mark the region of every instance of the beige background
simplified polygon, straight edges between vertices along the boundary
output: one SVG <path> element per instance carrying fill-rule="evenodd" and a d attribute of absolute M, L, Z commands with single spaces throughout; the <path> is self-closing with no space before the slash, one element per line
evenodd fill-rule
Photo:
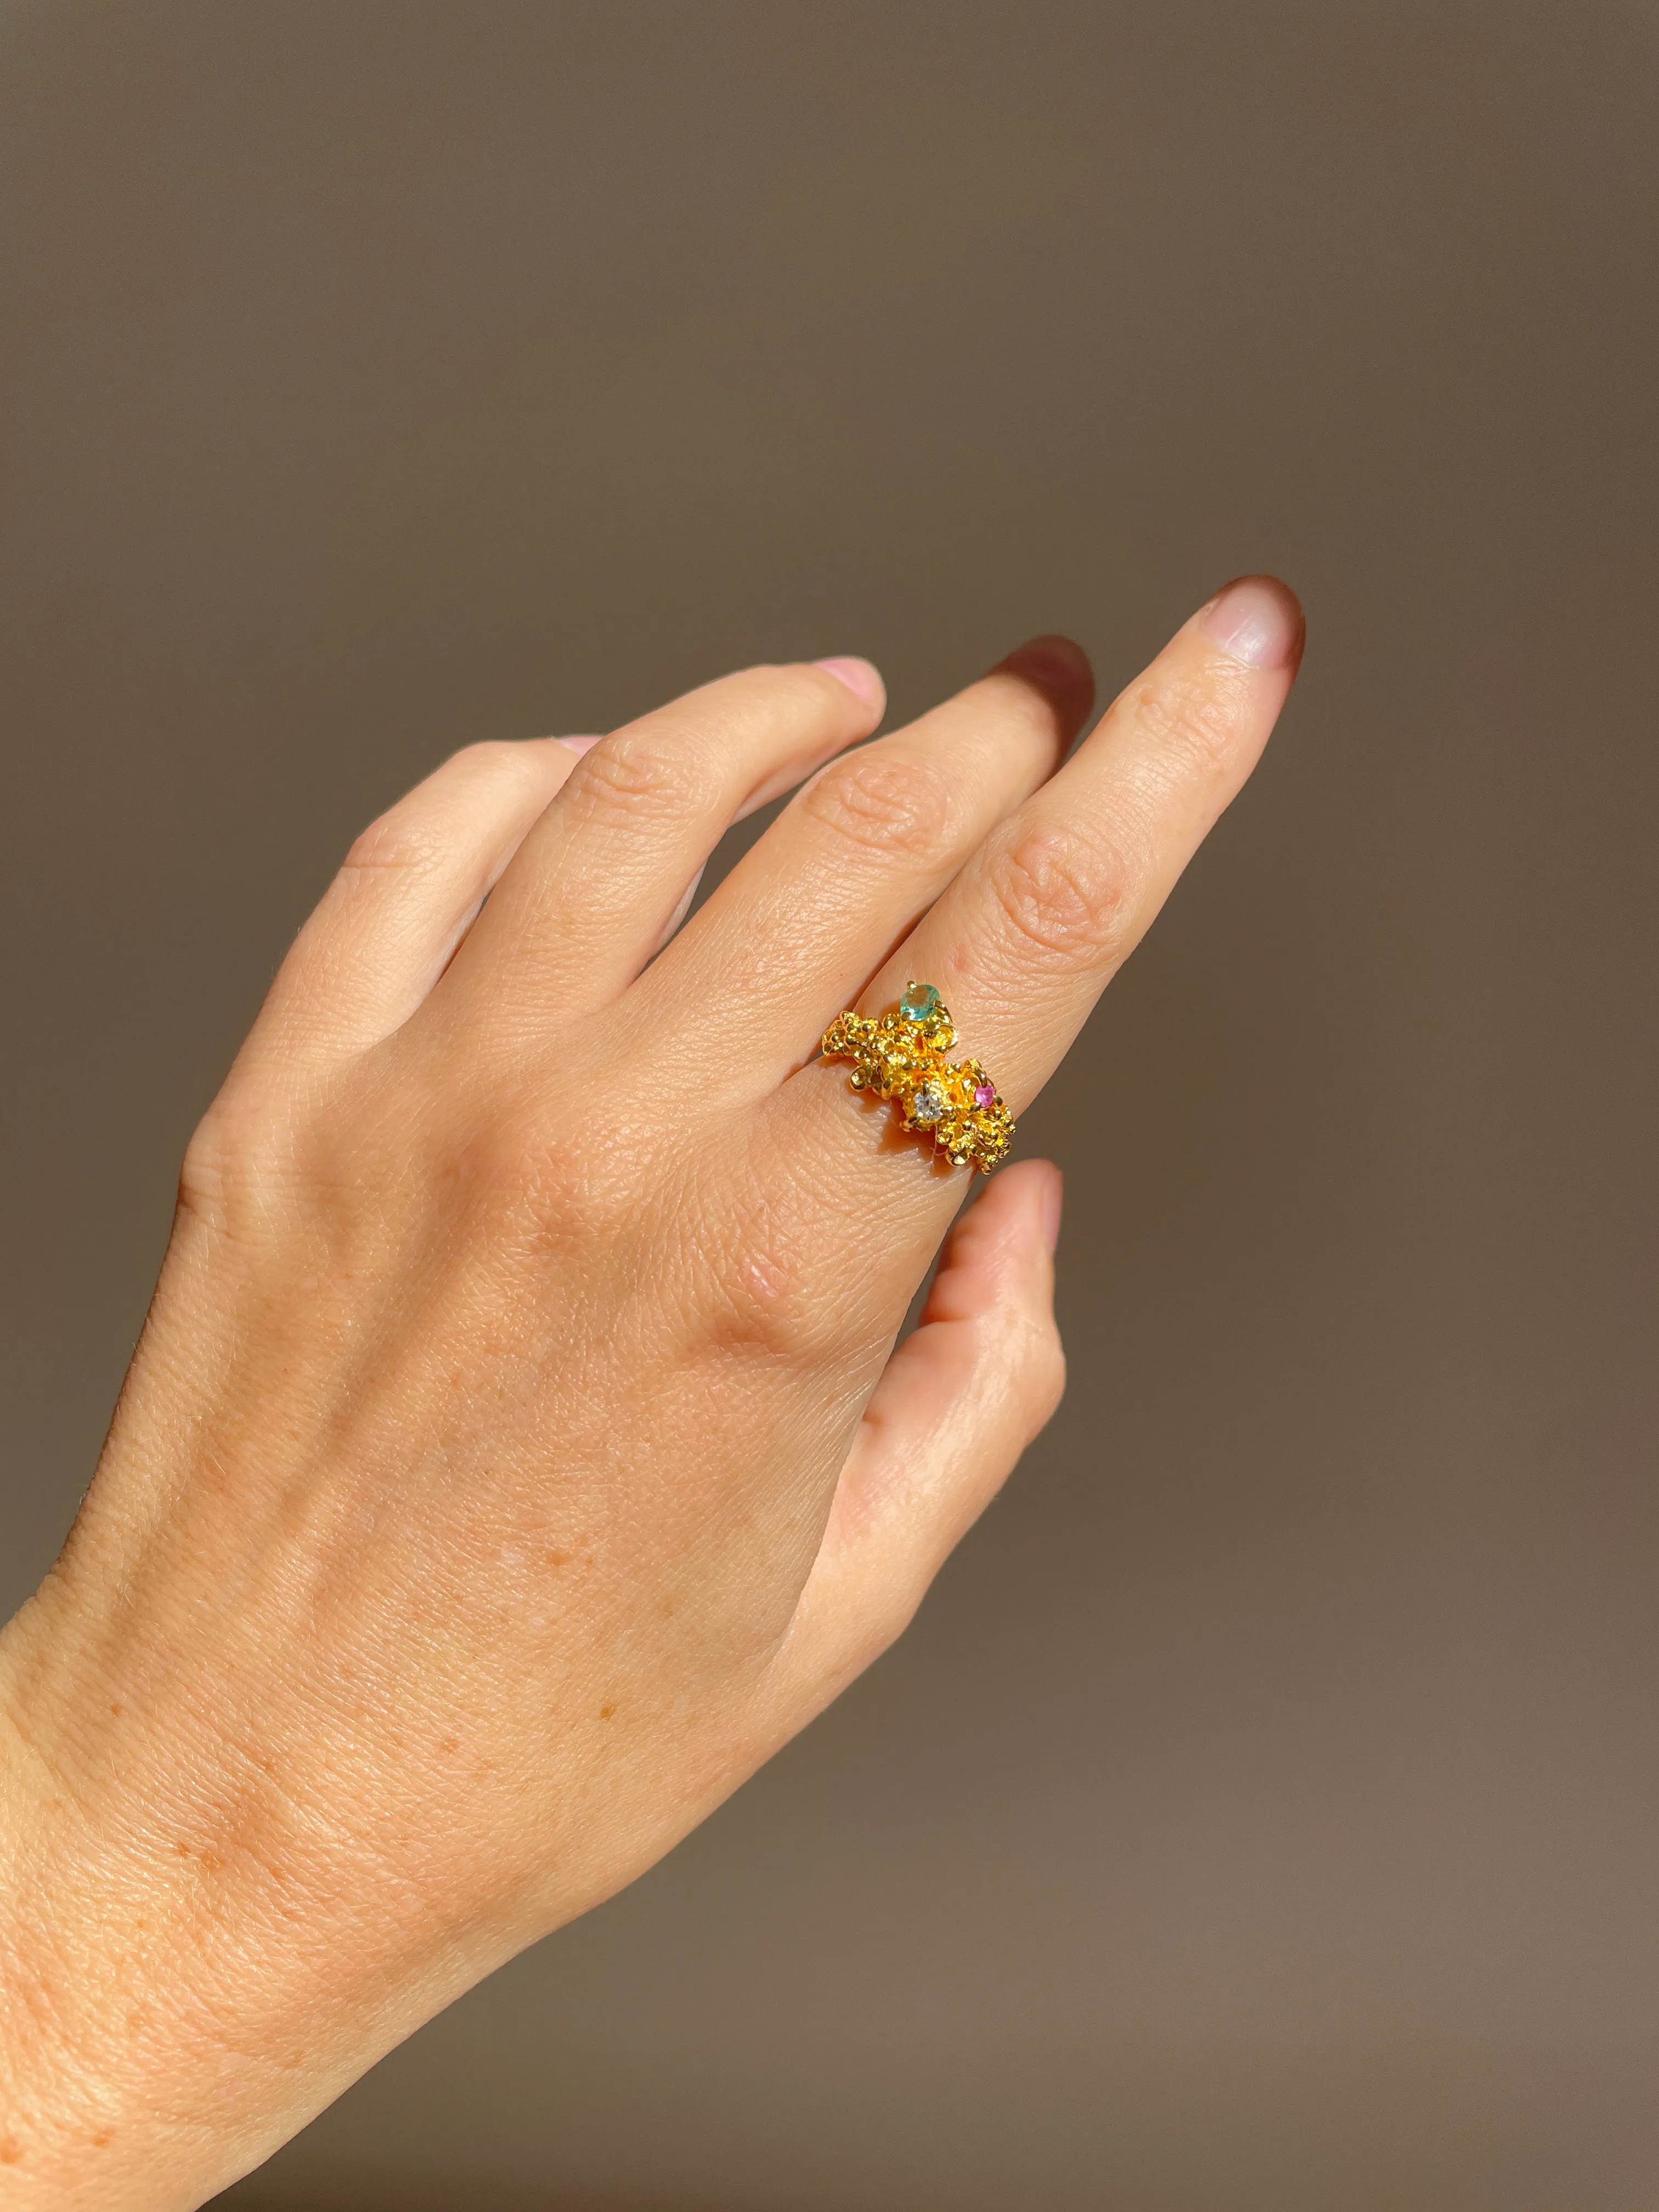
<path fill-rule="evenodd" d="M 922 5 L 68 0 L 0 10 L 0 889 L 6 1043 L 0 1601 L 17 1601 L 47 1564 L 90 1469 L 166 1232 L 174 1164 L 288 938 L 356 825 L 459 741 L 603 725 L 746 658 L 870 652 L 908 712 L 1039 627 L 1074 630 L 1114 687 L 1225 576 L 1275 568 L 1304 593 L 1311 638 L 1302 684 L 1268 761 L 1022 1133 L 1069 1171 L 1062 1297 L 1074 1376 L 1066 1407 L 889 1661 L 651 1878 L 497 1977 L 392 2057 L 231 2202 L 295 2212 L 1644 2212 L 1659 2201 L 1659 1487 L 1655 1485 L 1655 712 L 1659 15 L 1600 0 Z"/>

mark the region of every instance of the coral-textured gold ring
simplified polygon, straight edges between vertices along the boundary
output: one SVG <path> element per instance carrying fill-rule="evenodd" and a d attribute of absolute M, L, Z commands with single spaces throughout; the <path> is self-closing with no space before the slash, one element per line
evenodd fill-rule
<path fill-rule="evenodd" d="M 852 1060 L 851 1088 L 898 1103 L 905 1128 L 926 1136 L 955 1164 L 989 1171 L 1005 1157 L 1016 1126 L 984 1066 L 974 1058 L 951 1063 L 947 1055 L 957 1037 L 948 1011 L 933 985 L 912 981 L 906 988 L 896 1010 L 872 1018 L 843 1012 L 830 1026 L 820 1044 L 824 1058 Z"/>

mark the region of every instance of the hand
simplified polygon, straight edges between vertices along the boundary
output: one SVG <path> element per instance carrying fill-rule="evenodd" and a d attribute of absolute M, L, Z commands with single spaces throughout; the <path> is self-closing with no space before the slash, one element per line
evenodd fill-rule
<path fill-rule="evenodd" d="M 1076 648 L 1043 641 L 908 728 L 848 754 L 881 719 L 880 681 L 865 663 L 754 669 L 711 684 L 592 744 L 484 745 L 460 754 L 366 833 L 296 944 L 227 1084 L 188 1150 L 171 1249 L 97 1477 L 60 1562 L 0 1642 L 0 2203 L 146 2212 L 194 2206 L 268 2154 L 391 2045 L 514 1952 L 623 1885 L 668 1848 L 885 1647 L 1057 1400 L 1063 1372 L 1049 1298 L 1060 1177 L 1042 1162 L 1006 1169 L 952 1232 L 921 1328 L 894 1354 L 895 1333 L 969 1184 L 813 1051 L 840 1008 L 890 1005 L 909 976 L 933 981 L 1017 1114 L 1040 1087 L 1265 743 L 1300 655 L 1301 619 L 1282 586 L 1246 580 L 1195 617 L 1062 769 L 1092 689 Z M 667 941 L 701 866 L 732 818 L 805 779 L 802 790 L 691 921 Z"/>

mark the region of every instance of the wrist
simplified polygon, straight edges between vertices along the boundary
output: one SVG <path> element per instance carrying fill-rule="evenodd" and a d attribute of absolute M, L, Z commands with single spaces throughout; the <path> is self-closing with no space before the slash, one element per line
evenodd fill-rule
<path fill-rule="evenodd" d="M 118 1801 L 100 1793 L 90 1804 L 74 1770 L 91 1722 L 83 1706 L 38 1692 L 42 1631 L 61 1650 L 58 1595 L 50 1584 L 0 1635 L 0 2212 L 185 2212 L 257 2161 L 286 2130 L 260 2145 L 258 2122 L 270 2107 L 270 2069 L 235 2046 L 236 1997 L 226 1960 L 254 1981 L 260 1972 L 257 1931 L 232 1919 L 217 1945 L 185 1896 L 189 1870 L 161 1867 L 153 1836 L 123 1820 Z"/>
<path fill-rule="evenodd" d="M 28 1617 L 43 1604 L 38 1595 L 0 1636 L 0 2207 L 65 2206 L 76 2202 L 75 2168 L 107 2147 L 111 2115 L 76 2041 L 86 1999 L 106 1994 L 88 1990 L 76 1956 L 83 1948 L 76 1923 L 92 1903 L 97 1887 L 79 1847 L 77 1809 L 53 1770 L 50 1755 L 25 1722 L 20 1660 L 28 1640 Z"/>
<path fill-rule="evenodd" d="M 173 1620 L 161 1635 L 92 1601 L 60 1570 L 0 1634 L 0 2212 L 189 2212 L 270 2154 L 421 2021 L 518 1946 L 483 1932 L 477 1958 L 406 1885 L 387 1881 L 293 1771 L 291 1798 L 216 1713 L 179 1692 L 182 1680 L 224 1682 L 188 1663 L 185 1624 Z"/>

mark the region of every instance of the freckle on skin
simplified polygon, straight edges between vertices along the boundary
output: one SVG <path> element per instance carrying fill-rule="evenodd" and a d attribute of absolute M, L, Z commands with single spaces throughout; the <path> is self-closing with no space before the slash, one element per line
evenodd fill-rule
<path fill-rule="evenodd" d="M 91 2140 L 93 2147 L 101 2148 L 108 2146 L 111 2140 L 111 2136 L 109 2130 L 100 2130 L 92 2136 Z"/>
<path fill-rule="evenodd" d="M 607 1703 L 600 1708 L 600 1718 L 608 1721 L 614 1714 L 616 1708 L 614 1705 Z"/>
<path fill-rule="evenodd" d="M 570 1553 L 550 1549 L 545 1553 L 545 1561 L 548 1565 L 554 1568 L 560 1568 L 569 1562 Z"/>
<path fill-rule="evenodd" d="M 21 2161 L 22 2154 L 21 2145 L 12 2137 L 8 2136 L 0 2139 L 0 2165 L 15 2165 Z"/>

